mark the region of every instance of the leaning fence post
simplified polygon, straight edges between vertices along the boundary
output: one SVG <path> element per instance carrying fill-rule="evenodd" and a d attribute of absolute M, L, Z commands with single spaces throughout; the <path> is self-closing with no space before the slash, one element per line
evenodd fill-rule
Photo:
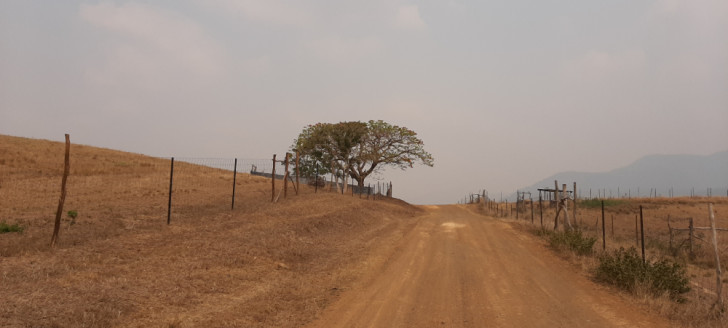
<path fill-rule="evenodd" d="M 709 204 L 710 219 L 712 234 L 712 239 L 715 256 L 716 274 L 716 285 L 717 301 L 718 305 L 722 308 L 723 306 L 722 291 L 721 274 L 721 270 L 717 240 L 715 222 L 712 203 Z"/>
<path fill-rule="evenodd" d="M 237 165 L 237 158 L 235 158 L 234 161 L 234 165 L 233 186 L 232 197 L 231 210 L 234 209 L 235 193 L 236 187 L 236 183 Z"/>
<path fill-rule="evenodd" d="M 64 171 L 62 179 L 61 194 L 56 214 L 53 233 L 50 246 L 54 248 L 57 241 L 60 228 L 61 217 L 61 213 L 62 213 L 66 195 L 66 186 L 67 178 L 69 174 L 70 170 L 70 135 L 65 133 L 65 144 L 64 167 Z"/>
<path fill-rule="evenodd" d="M 171 219 L 171 209 L 173 180 L 174 164 L 174 157 L 172 157 L 171 159 L 170 180 L 169 187 L 168 208 L 168 212 L 167 223 L 169 226 Z"/>

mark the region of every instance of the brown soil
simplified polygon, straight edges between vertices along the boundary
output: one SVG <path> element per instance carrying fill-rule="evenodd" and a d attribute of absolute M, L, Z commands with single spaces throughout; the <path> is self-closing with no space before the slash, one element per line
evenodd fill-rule
<path fill-rule="evenodd" d="M 238 174 L 236 209 L 230 210 L 231 172 L 176 162 L 172 225 L 166 225 L 169 160 L 78 145 L 71 147 L 71 173 L 65 209 L 80 213 L 73 222 L 65 214 L 57 248 L 48 247 L 60 188 L 64 145 L 57 142 L 0 136 L 0 221 L 23 226 L 24 232 L 0 234 L 0 327 L 297 327 L 310 324 L 315 327 L 358 326 L 386 327 L 576 326 L 664 326 L 669 323 L 638 310 L 626 299 L 572 271 L 573 266 L 554 255 L 529 234 L 512 229 L 509 224 L 455 206 L 415 207 L 394 199 L 374 201 L 304 188 L 298 196 L 290 195 L 276 204 L 270 203 L 270 179 Z"/>
<path fill-rule="evenodd" d="M 670 323 L 629 306 L 625 299 L 590 281 L 572 270 L 572 266 L 554 255 L 529 236 L 515 230 L 507 223 L 487 218 L 469 211 L 463 206 L 427 207 L 428 213 L 403 240 L 401 247 L 388 261 L 386 266 L 368 272 L 365 279 L 353 289 L 343 294 L 341 300 L 330 307 L 311 327 L 666 327 Z"/>

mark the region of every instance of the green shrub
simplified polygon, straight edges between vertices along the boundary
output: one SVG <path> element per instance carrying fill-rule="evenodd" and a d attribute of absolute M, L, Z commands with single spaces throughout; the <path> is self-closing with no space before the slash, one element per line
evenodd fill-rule
<path fill-rule="evenodd" d="M 583 236 L 581 231 L 577 230 L 567 230 L 569 231 L 558 232 L 554 232 L 549 235 L 549 241 L 551 246 L 557 249 L 567 249 L 573 251 L 579 255 L 587 255 L 593 253 L 593 247 L 597 239 L 593 237 L 587 237 Z"/>
<path fill-rule="evenodd" d="M 644 264 L 635 247 L 627 249 L 621 248 L 610 253 L 604 253 L 599 256 L 599 264 L 596 270 L 596 279 L 614 285 L 626 290 L 634 292 L 637 285 L 647 287 L 650 292 L 657 295 L 667 291 L 672 299 L 681 300 L 679 295 L 690 290 L 688 286 L 689 282 L 685 269 L 678 263 L 664 259 L 654 262 L 648 261 Z"/>
<path fill-rule="evenodd" d="M 0 222 L 0 233 L 19 232 L 23 232 L 24 228 L 20 226 L 16 223 L 17 224 L 8 225 L 6 222 L 2 221 L 4 222 Z"/>
<path fill-rule="evenodd" d="M 72 218 L 71 219 L 71 221 L 69 223 L 71 226 L 75 224 L 75 219 L 77 218 L 78 214 L 79 213 L 75 210 L 72 210 L 67 212 L 68 217 Z"/>

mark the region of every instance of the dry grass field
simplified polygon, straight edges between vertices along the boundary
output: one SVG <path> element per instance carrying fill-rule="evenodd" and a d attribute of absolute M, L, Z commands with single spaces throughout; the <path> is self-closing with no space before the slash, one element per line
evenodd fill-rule
<path fill-rule="evenodd" d="M 642 303 L 650 303 L 653 313 L 647 313 L 617 292 L 584 279 L 534 241 L 536 237 L 491 218 L 495 214 L 482 207 L 434 206 L 416 207 L 392 198 L 374 201 L 302 187 L 298 196 L 289 188 L 289 197 L 274 204 L 270 201 L 270 179 L 237 173 L 235 210 L 230 208 L 233 177 L 230 171 L 175 161 L 172 222 L 166 225 L 170 160 L 79 145 L 71 145 L 71 170 L 58 247 L 49 247 L 60 189 L 64 147 L 63 143 L 6 136 L 0 136 L 0 222 L 22 228 L 22 232 L 0 233 L 0 327 L 300 327 L 323 317 L 323 322 L 374 320 L 367 313 L 374 308 L 380 322 L 432 322 L 467 328 L 477 322 L 503 327 L 533 324 L 534 316 L 523 316 L 525 306 L 539 311 L 542 321 L 556 324 L 590 322 L 610 327 L 617 322 L 639 322 L 662 327 L 654 312 L 677 321 L 681 326 L 722 326 L 724 322 L 709 309 L 715 294 L 712 248 L 706 231 L 697 232 L 693 256 L 688 255 L 684 232 L 676 235 L 670 248 L 667 215 L 675 228 L 686 228 L 690 216 L 698 227 L 707 226 L 707 203 L 713 202 L 719 227 L 728 228 L 728 198 L 693 198 L 612 200 L 607 205 L 607 248 L 635 246 L 634 219 L 643 205 L 648 257 L 672 256 L 688 265 L 693 289 L 684 305 L 665 298 L 641 295 Z M 576 221 L 585 233 L 601 237 L 600 207 L 581 202 Z M 728 264 L 728 232 L 719 233 L 721 259 Z M 366 286 L 392 293 L 402 290 L 395 298 L 381 299 Z M 340 313 L 325 315 L 325 309 L 339 299 L 362 302 L 337 302 Z M 544 226 L 553 227 L 553 209 L 544 209 Z M 530 208 L 519 215 L 524 226 L 530 226 Z M 586 270 L 593 265 L 594 258 L 576 260 Z M 362 304 L 358 315 L 346 306 Z M 540 224 L 540 213 L 536 207 L 533 225 Z M 566 289 L 564 281 L 580 281 Z M 69 210 L 79 213 L 75 219 L 66 214 Z M 536 261 L 542 268 L 529 270 Z"/>
<path fill-rule="evenodd" d="M 670 258 L 686 266 L 690 282 L 691 291 L 686 295 L 688 301 L 681 305 L 665 298 L 656 298 L 650 295 L 639 295 L 643 303 L 647 303 L 656 311 L 679 322 L 684 326 L 698 327 L 707 326 L 721 327 L 726 325 L 724 318 L 716 314 L 712 306 L 716 299 L 716 277 L 714 253 L 710 231 L 696 229 L 693 242 L 693 255 L 689 250 L 689 234 L 685 231 L 673 232 L 672 245 L 668 225 L 668 216 L 672 228 L 687 229 L 691 217 L 695 227 L 710 227 L 708 204 L 712 204 L 717 228 L 728 228 L 728 197 L 680 197 L 678 198 L 649 198 L 611 199 L 605 200 L 605 230 L 607 250 L 634 247 L 640 251 L 639 235 L 636 234 L 635 225 L 639 225 L 640 204 L 642 207 L 645 236 L 645 252 L 648 259 Z M 601 251 L 603 246 L 600 201 L 580 201 L 577 208 L 576 225 L 588 236 L 596 237 L 595 250 Z M 536 200 L 533 212 L 533 223 L 531 223 L 531 208 L 529 202 L 523 211 L 518 214 L 520 224 L 524 229 L 541 226 L 541 213 Z M 728 265 L 728 231 L 718 231 L 717 236 L 721 264 L 723 268 L 722 281 L 728 284 L 728 279 L 725 272 Z M 543 224 L 546 229 L 553 229 L 555 213 L 555 208 L 550 207 L 544 201 Z M 597 263 L 595 258 L 582 258 L 578 259 L 574 256 L 573 260 L 578 263 L 588 275 Z M 482 213 L 513 219 L 517 218 L 515 211 L 506 210 L 502 216 L 491 210 L 484 210 L 482 205 L 476 205 Z M 728 303 L 728 286 L 724 285 L 722 292 L 724 300 Z M 574 223 L 573 208 L 570 208 L 570 220 Z M 504 210 L 507 204 L 500 204 Z M 508 204 L 509 209 L 514 205 Z"/>
<path fill-rule="evenodd" d="M 59 243 L 54 250 L 49 247 L 60 189 L 64 147 L 62 143 L 5 136 L 0 136 L 0 221 L 19 225 L 23 232 L 0 233 L 0 327 L 296 327 L 308 322 L 352 284 L 364 267 L 383 265 L 385 258 L 378 255 L 393 251 L 398 239 L 413 227 L 422 210 L 396 200 L 371 201 L 303 188 L 299 196 L 290 196 L 276 204 L 270 203 L 270 180 L 238 173 L 235 210 L 230 209 L 232 172 L 175 162 L 175 183 L 171 226 L 166 224 L 169 175 L 169 160 L 79 145 L 71 145 L 71 169 Z M 73 221 L 65 212 L 75 210 L 79 215 Z"/>

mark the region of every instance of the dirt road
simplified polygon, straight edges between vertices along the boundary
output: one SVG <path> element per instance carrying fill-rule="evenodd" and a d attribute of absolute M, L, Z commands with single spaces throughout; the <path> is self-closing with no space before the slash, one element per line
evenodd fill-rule
<path fill-rule="evenodd" d="M 573 272 L 573 268 L 522 232 L 515 231 L 506 223 L 475 214 L 460 206 L 428 206 L 429 212 L 405 238 L 400 246 L 379 269 L 365 274 L 366 278 L 355 287 L 343 293 L 339 301 L 331 305 L 311 327 L 667 327 L 670 323 L 631 307 L 619 296 Z"/>

